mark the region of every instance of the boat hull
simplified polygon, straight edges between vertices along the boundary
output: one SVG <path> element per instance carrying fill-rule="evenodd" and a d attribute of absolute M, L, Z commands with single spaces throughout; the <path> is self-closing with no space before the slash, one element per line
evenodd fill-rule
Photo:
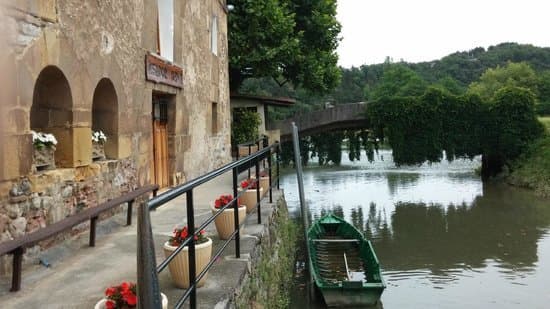
<path fill-rule="evenodd" d="M 324 288 L 318 287 L 320 291 L 323 296 L 325 302 L 328 307 L 356 307 L 371 306 L 375 305 L 379 300 L 384 289 L 384 287 L 368 288 L 366 289 L 354 290 L 342 288 Z"/>

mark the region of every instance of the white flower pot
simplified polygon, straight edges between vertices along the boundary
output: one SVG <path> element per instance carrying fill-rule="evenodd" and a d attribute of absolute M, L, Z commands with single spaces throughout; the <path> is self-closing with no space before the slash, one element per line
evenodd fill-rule
<path fill-rule="evenodd" d="M 220 215 L 216 217 L 215 221 L 215 225 L 219 235 L 220 239 L 224 240 L 229 239 L 229 237 L 233 232 L 235 228 L 234 215 L 234 208 L 232 207 L 224 210 Z M 246 217 L 246 206 L 243 204 L 241 204 L 238 210 L 239 224 L 243 223 Z M 211 208 L 212 214 L 216 214 L 219 210 L 212 206 Z M 243 233 L 243 229 L 241 226 L 240 232 Z"/>
<path fill-rule="evenodd" d="M 94 309 L 105 309 L 107 300 L 108 299 L 104 298 L 99 301 L 98 301 L 94 307 Z M 168 300 L 165 294 L 161 293 L 162 303 L 162 307 L 163 309 L 167 309 L 168 307 Z"/>
<path fill-rule="evenodd" d="M 188 250 L 187 246 L 168 264 L 173 281 L 177 287 L 185 289 L 189 287 Z M 195 245 L 195 252 L 196 274 L 198 276 L 210 261 L 212 253 L 212 240 L 208 237 L 208 241 L 204 243 Z M 178 247 L 172 246 L 167 242 L 163 245 L 165 256 L 166 258 Z M 198 282 L 197 287 L 203 286 L 206 282 L 207 274 Z"/>

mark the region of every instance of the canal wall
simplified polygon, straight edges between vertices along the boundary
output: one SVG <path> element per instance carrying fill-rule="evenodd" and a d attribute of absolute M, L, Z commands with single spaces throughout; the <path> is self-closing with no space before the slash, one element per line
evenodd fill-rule
<path fill-rule="evenodd" d="M 266 227 L 265 233 L 260 241 L 261 245 L 257 246 L 253 251 L 251 255 L 251 262 L 249 270 L 237 291 L 235 298 L 233 302 L 236 308 L 288 308 L 290 287 L 292 283 L 294 271 L 294 265 L 297 248 L 298 226 L 294 221 L 289 218 L 287 205 L 283 195 L 277 201 L 277 206 L 274 211 L 270 221 Z"/>

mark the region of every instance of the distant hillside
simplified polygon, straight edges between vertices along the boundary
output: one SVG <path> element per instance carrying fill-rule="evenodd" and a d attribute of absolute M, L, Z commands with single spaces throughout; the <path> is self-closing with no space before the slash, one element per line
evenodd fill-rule
<path fill-rule="evenodd" d="M 435 61 L 415 63 L 401 63 L 414 71 L 428 83 L 434 83 L 445 78 L 451 78 L 457 81 L 460 86 L 465 87 L 480 77 L 483 72 L 498 65 L 505 65 L 508 61 L 515 62 L 520 62 L 524 61 L 530 64 L 533 69 L 538 72 L 550 69 L 550 48 L 542 48 L 527 44 L 503 43 L 486 49 L 480 47 L 467 51 L 454 53 Z M 370 65 L 363 65 L 357 68 L 346 69 L 342 67 L 342 82 L 334 91 L 330 97 L 337 103 L 360 101 L 365 99 L 364 92 L 366 87 L 372 89 L 377 85 L 388 63 Z"/>

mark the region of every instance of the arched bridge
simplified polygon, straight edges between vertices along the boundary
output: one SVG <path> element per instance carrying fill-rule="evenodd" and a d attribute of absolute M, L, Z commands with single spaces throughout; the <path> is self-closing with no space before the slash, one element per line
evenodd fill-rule
<path fill-rule="evenodd" d="M 272 123 L 268 126 L 270 130 L 280 129 L 281 141 L 287 141 L 292 139 L 292 134 L 291 123 L 295 122 L 298 127 L 300 135 L 304 136 L 335 130 L 357 129 L 369 127 L 365 113 L 367 103 L 363 102 L 355 103 L 341 104 L 328 108 L 294 116 L 294 117 Z"/>

